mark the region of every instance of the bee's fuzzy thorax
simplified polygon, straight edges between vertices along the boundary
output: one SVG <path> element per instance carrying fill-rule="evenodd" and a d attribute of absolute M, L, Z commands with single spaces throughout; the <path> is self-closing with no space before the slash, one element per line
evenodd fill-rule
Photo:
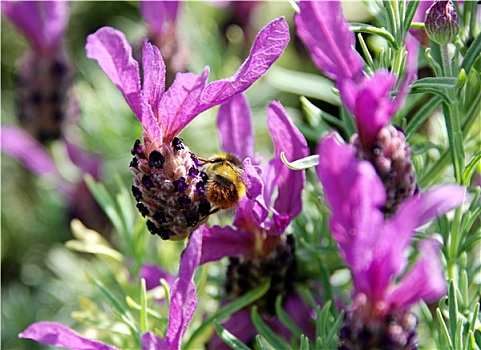
<path fill-rule="evenodd" d="M 135 175 L 132 192 L 137 202 L 137 207 L 142 215 L 149 218 L 147 226 L 151 234 L 158 234 L 163 240 L 181 240 L 185 238 L 202 223 L 205 221 L 211 210 L 211 206 L 206 197 L 205 189 L 208 178 L 204 172 L 199 170 L 198 163 L 195 158 L 189 151 L 180 138 L 174 138 L 171 144 L 163 144 L 158 149 L 146 140 L 147 145 L 136 141 L 132 150 L 134 157 L 130 165 L 132 171 Z"/>
<path fill-rule="evenodd" d="M 246 193 L 246 189 L 245 185 L 241 179 L 241 175 L 243 171 L 241 161 L 235 156 L 228 153 L 222 153 L 213 156 L 208 159 L 198 158 L 204 161 L 204 170 L 209 178 L 206 189 L 206 195 L 208 200 L 214 208 L 221 209 L 227 209 L 236 206 L 240 200 Z"/>

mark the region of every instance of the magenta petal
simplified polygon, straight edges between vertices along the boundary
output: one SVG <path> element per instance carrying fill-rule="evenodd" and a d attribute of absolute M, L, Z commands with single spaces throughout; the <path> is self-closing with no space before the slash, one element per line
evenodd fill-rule
<path fill-rule="evenodd" d="M 43 177 L 49 180 L 59 181 L 60 175 L 55 164 L 49 154 L 44 147 L 27 133 L 19 128 L 11 126 L 2 126 L 0 130 L 1 142 L 1 150 L 9 156 L 20 161 L 28 169 L 34 173 Z"/>
<path fill-rule="evenodd" d="M 313 61 L 327 76 L 335 80 L 340 81 L 346 79 L 352 80 L 356 82 L 362 79 L 363 75 L 363 62 L 361 58 L 354 48 L 355 42 L 354 35 L 343 15 L 339 0 L 335 2 L 329 1 L 300 1 L 300 13 L 295 15 L 294 19 L 297 34 L 309 50 Z"/>
<path fill-rule="evenodd" d="M 307 157 L 309 153 L 307 142 L 304 137 L 292 122 L 279 101 L 275 101 L 268 107 L 268 118 L 267 122 L 275 148 L 275 156 L 279 161 L 276 183 L 278 190 L 278 195 L 274 205 L 274 209 L 281 214 L 289 214 L 293 218 L 300 213 L 302 206 L 302 200 L 301 196 L 305 181 L 305 176 L 304 171 L 297 171 L 291 170 L 280 161 L 280 153 L 284 152 L 288 161 L 291 161 Z"/>
<path fill-rule="evenodd" d="M 205 87 L 209 71 L 207 66 L 200 76 L 190 73 L 177 73 L 176 77 L 172 85 L 164 95 L 159 107 L 159 115 L 158 117 L 163 128 L 164 143 L 168 143 L 176 136 L 198 115 L 197 110 L 200 95 Z"/>
<path fill-rule="evenodd" d="M 283 17 L 272 21 L 268 24 L 259 32 L 251 50 L 250 55 L 232 77 L 222 80 L 212 82 L 208 84 L 201 97 L 201 103 L 198 110 L 199 113 L 213 106 L 224 103 L 235 95 L 244 91 L 249 87 L 266 72 L 269 67 L 278 59 L 283 52 L 289 41 L 289 30 L 288 25 Z"/>
<path fill-rule="evenodd" d="M 64 32 L 68 21 L 68 1 L 20 1 L 16 2 L 2 1 L 2 11 L 15 25 L 25 36 L 37 50 L 43 50 L 56 51 L 59 47 Z"/>
<path fill-rule="evenodd" d="M 147 39 L 143 39 L 142 54 L 143 81 L 142 92 L 146 101 L 151 107 L 154 114 L 158 115 L 159 111 L 159 105 L 165 90 L 165 81 L 166 67 L 160 52 L 158 48 L 147 41 Z M 160 123 L 160 120 L 156 122 Z"/>
<path fill-rule="evenodd" d="M 203 227 L 194 231 L 190 236 L 187 246 L 183 252 L 180 259 L 179 274 L 172 287 L 171 292 L 170 308 L 169 313 L 169 323 L 166 334 L 166 339 L 169 349 L 180 349 L 181 340 L 192 318 L 197 307 L 197 302 L 196 289 L 193 280 L 194 274 L 196 269 L 199 265 L 201 260 L 202 244 L 202 235 L 205 228 Z"/>
<path fill-rule="evenodd" d="M 263 186 L 263 182 L 260 173 L 260 168 L 252 165 L 252 162 L 250 158 L 245 158 L 243 162 L 243 172 L 240 176 L 246 187 L 246 194 L 248 198 L 252 199 L 258 197 L 262 192 Z"/>
<path fill-rule="evenodd" d="M 143 118 L 143 102 L 140 89 L 139 71 L 138 62 L 133 59 L 132 54 L 132 49 L 123 33 L 110 27 L 103 27 L 87 37 L 86 52 L 88 58 L 97 60 L 102 69 L 122 93 L 126 101 L 141 123 Z"/>
<path fill-rule="evenodd" d="M 389 274 L 395 275 L 401 272 L 407 262 L 403 252 L 410 243 L 415 229 L 433 219 L 440 216 L 462 204 L 465 198 L 465 189 L 456 185 L 445 185 L 430 190 L 423 193 L 418 197 L 413 197 L 403 202 L 394 217 L 390 218 L 385 225 L 385 232 L 384 241 L 389 242 L 396 241 L 396 245 L 391 245 L 387 244 L 385 248 L 386 254 L 384 258 L 387 259 L 388 264 L 380 261 L 383 269 L 387 270 Z"/>
<path fill-rule="evenodd" d="M 424 240 L 419 242 L 418 249 L 420 253 L 420 258 L 411 269 L 401 280 L 398 287 L 390 294 L 389 299 L 395 308 L 406 309 L 421 300 L 428 302 L 434 302 L 440 299 L 447 291 L 447 286 L 439 256 L 440 253 L 441 243 L 435 240 Z"/>
<path fill-rule="evenodd" d="M 369 148 L 380 130 L 389 123 L 397 107 L 390 95 L 390 92 L 396 81 L 396 77 L 392 74 L 386 71 L 381 70 L 375 72 L 374 76 L 364 80 L 363 84 L 359 88 L 355 101 L 354 110 L 351 110 L 355 118 L 359 135 L 362 143 L 365 147 Z M 339 88 L 340 89 L 341 99 L 344 96 L 343 83 Z"/>
<path fill-rule="evenodd" d="M 169 348 L 165 340 L 161 338 L 157 337 L 152 333 L 148 332 L 141 335 L 142 349 L 143 350 L 152 350 L 169 349 Z"/>
<path fill-rule="evenodd" d="M 156 265 L 152 264 L 143 264 L 141 268 L 139 273 L 139 277 L 145 279 L 146 283 L 146 290 L 150 290 L 160 285 L 160 279 L 165 279 L 170 287 L 175 280 L 175 276 L 163 270 Z"/>
<path fill-rule="evenodd" d="M 227 152 L 232 153 L 238 156 L 242 159 L 254 156 L 254 138 L 253 134 L 250 109 L 247 99 L 243 94 L 235 95 L 230 101 L 220 106 L 217 117 L 217 124 L 221 140 L 222 148 Z"/>
<path fill-rule="evenodd" d="M 353 276 L 357 289 L 363 292 L 368 292 L 367 270 L 373 259 L 373 251 L 382 234 L 384 218 L 380 209 L 385 202 L 385 191 L 382 183 L 371 164 L 366 161 L 357 160 L 355 149 L 348 145 L 344 145 L 337 134 L 330 134 L 321 141 L 318 148 L 319 164 L 316 169 L 324 189 L 325 194 L 332 211 L 330 225 L 333 237 L 338 242 L 342 255 L 353 271 Z"/>
<path fill-rule="evenodd" d="M 202 251 L 201 264 L 204 264 L 208 262 L 219 260 L 226 256 L 232 256 L 248 254 L 254 249 L 255 237 L 253 232 L 241 230 L 236 230 L 228 226 L 224 227 L 214 226 L 213 227 L 205 228 L 203 233 L 202 242 Z"/>
<path fill-rule="evenodd" d="M 117 348 L 104 344 L 104 343 L 88 339 L 81 336 L 76 333 L 69 328 L 60 324 L 51 322 L 39 322 L 31 325 L 23 332 L 19 334 L 19 338 L 25 338 L 32 339 L 40 343 L 75 350 L 114 350 Z"/>
<path fill-rule="evenodd" d="M 142 0 L 140 3 L 140 10 L 144 19 L 145 19 L 154 35 L 158 37 L 162 37 L 165 33 L 168 28 L 173 26 L 176 21 L 180 4 L 179 1 L 151 1 Z"/>

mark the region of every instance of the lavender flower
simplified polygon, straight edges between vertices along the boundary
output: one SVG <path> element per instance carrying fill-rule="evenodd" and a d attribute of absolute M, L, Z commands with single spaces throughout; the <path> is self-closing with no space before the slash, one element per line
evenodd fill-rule
<path fill-rule="evenodd" d="M 442 1 L 436 0 L 432 6 L 427 10 L 425 20 L 425 27 L 428 37 L 435 42 L 441 45 L 445 45 L 453 41 L 460 29 L 459 21 L 456 10 L 452 1 Z"/>
<path fill-rule="evenodd" d="M 388 197 L 384 207 L 385 215 L 392 215 L 403 200 L 412 196 L 415 190 L 415 177 L 410 159 L 411 152 L 402 131 L 389 124 L 392 117 L 399 108 L 416 73 L 418 43 L 411 37 L 406 38 L 408 53 L 405 76 L 396 99 L 392 99 L 389 94 L 396 82 L 396 76 L 386 70 L 378 70 L 370 77 L 365 76 L 363 69 L 363 61 L 354 48 L 354 34 L 350 31 L 348 23 L 344 18 L 339 2 L 315 2 L 301 1 L 300 6 L 301 11 L 294 18 L 298 35 L 307 47 L 315 64 L 329 77 L 336 80 L 341 99 L 346 107 L 354 116 L 358 131 L 351 141 L 357 148 L 359 158 L 371 161 L 384 183 Z"/>
<path fill-rule="evenodd" d="M 465 194 L 464 189 L 458 186 L 450 185 L 442 186 L 411 198 L 403 202 L 396 214 L 386 220 L 381 209 L 386 199 L 384 188 L 382 182 L 369 162 L 358 159 L 354 148 L 341 142 L 336 134 L 331 134 L 321 141 L 318 151 L 320 157 L 317 172 L 332 212 L 330 223 L 333 238 L 337 241 L 342 256 L 351 270 L 354 287 L 353 304 L 347 315 L 341 332 L 339 349 L 377 348 L 388 349 L 415 349 L 417 319 L 408 309 L 421 300 L 428 302 L 437 300 L 446 293 L 446 284 L 443 275 L 443 269 L 439 259 L 440 244 L 434 239 L 421 240 L 418 245 L 419 256 L 416 262 L 408 269 L 406 250 L 410 246 L 415 229 L 430 220 L 460 205 L 463 201 Z"/>
<path fill-rule="evenodd" d="M 197 300 L 195 286 L 193 280 L 194 272 L 200 261 L 200 255 L 202 244 L 202 234 L 201 229 L 193 232 L 186 248 L 182 254 L 179 270 L 179 276 L 175 281 L 171 289 L 171 298 L 169 314 L 169 324 L 166 333 L 165 339 L 154 336 L 152 332 L 147 332 L 141 335 L 142 349 L 146 350 L 163 349 L 176 350 L 180 348 L 182 338 L 192 318 L 197 306 Z M 19 335 L 20 338 L 28 338 L 44 344 L 75 350 L 85 350 L 89 349 L 108 350 L 116 350 L 117 348 L 104 343 L 86 338 L 76 333 L 69 328 L 58 323 L 48 322 L 39 322 L 29 326 L 26 330 Z"/>
<path fill-rule="evenodd" d="M 73 107 L 76 103 L 71 92 L 71 88 L 73 81 L 72 65 L 63 45 L 62 40 L 68 21 L 68 3 L 64 1 L 20 1 L 16 2 L 4 1 L 2 5 L 2 10 L 5 15 L 25 36 L 30 46 L 18 65 L 17 87 L 18 87 L 16 104 L 18 117 L 21 124 L 32 136 L 42 143 L 57 138 L 61 135 L 62 122 L 68 117 L 73 117 L 76 111 Z"/>
<path fill-rule="evenodd" d="M 284 151 L 288 159 L 297 159 L 307 156 L 309 152 L 305 139 L 292 123 L 280 103 L 276 100 L 268 108 L 268 124 L 275 147 L 276 156 L 267 164 L 262 173 L 263 187 L 263 195 L 253 200 L 243 199 L 237 209 L 233 227 L 214 226 L 204 230 L 201 263 L 213 261 L 229 256 L 230 262 L 227 271 L 226 293 L 231 298 L 238 297 L 270 278 L 271 286 L 265 297 L 256 302 L 262 315 L 275 316 L 274 301 L 278 295 L 284 296 L 284 304 L 294 316 L 301 310 L 309 311 L 294 291 L 294 285 L 296 278 L 296 269 L 295 250 L 293 237 L 284 235 L 286 227 L 301 212 L 301 195 L 305 180 L 303 172 L 296 172 L 288 169 L 280 160 L 280 152 Z M 242 157 L 253 157 L 254 143 L 250 118 L 250 113 L 246 99 L 241 94 L 219 108 L 218 123 L 224 150 Z M 245 342 L 251 341 L 256 332 L 251 322 L 248 309 L 236 313 L 222 325 Z M 268 317 L 272 327 L 288 337 L 289 333 L 279 322 Z M 210 348 L 218 349 L 226 345 L 215 335 L 209 344 Z M 308 329 L 309 318 L 304 317 L 300 323 L 301 328 Z M 277 197 L 274 202 L 273 194 L 277 192 Z"/>
<path fill-rule="evenodd" d="M 83 175 L 89 174 L 96 180 L 100 179 L 102 167 L 102 163 L 98 156 L 93 155 L 86 152 L 77 146 L 65 140 L 63 142 L 68 159 L 77 169 L 78 174 L 75 181 L 65 178 L 45 147 L 22 129 L 12 126 L 2 126 L 0 131 L 1 141 L 1 151 L 13 158 L 19 161 L 30 171 L 34 174 L 39 176 L 51 183 L 55 184 L 60 194 L 68 204 L 69 215 L 73 218 L 78 218 L 90 226 L 96 228 L 102 228 L 105 224 L 105 217 L 99 214 L 99 208 L 83 180 Z"/>
<path fill-rule="evenodd" d="M 139 65 L 132 57 L 132 50 L 122 33 L 112 28 L 104 27 L 88 37 L 86 46 L 87 56 L 98 61 L 101 67 L 123 94 L 127 102 L 144 128 L 143 136 L 144 144 L 137 140 L 132 151 L 134 158 L 130 166 L 135 175 L 133 194 L 138 203 L 137 206 L 142 215 L 149 217 L 147 226 L 151 233 L 157 234 L 163 239 L 181 240 L 186 237 L 207 218 L 211 209 L 204 192 L 199 190 L 207 179 L 205 173 L 199 171 L 200 164 L 177 136 L 197 115 L 211 107 L 226 102 L 246 89 L 264 73 L 282 53 L 289 40 L 288 25 L 282 17 L 271 22 L 259 32 L 249 57 L 232 77 L 206 84 L 209 71 L 207 66 L 200 76 L 190 73 L 178 73 L 172 86 L 164 94 L 165 80 L 165 65 L 158 49 L 144 39 L 142 56 L 143 74 L 142 88 L 139 79 Z M 248 183 L 257 184 L 257 173 L 246 164 L 245 171 Z M 256 189 L 256 185 L 248 187 L 248 195 L 252 195 Z"/>

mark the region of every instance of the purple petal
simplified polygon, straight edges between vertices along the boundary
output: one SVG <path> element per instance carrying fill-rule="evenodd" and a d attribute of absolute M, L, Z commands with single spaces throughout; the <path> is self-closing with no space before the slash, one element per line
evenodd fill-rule
<path fill-rule="evenodd" d="M 158 48 L 147 41 L 147 39 L 143 39 L 142 54 L 143 81 L 142 92 L 146 101 L 151 107 L 154 114 L 158 116 L 159 114 L 159 105 L 165 90 L 165 81 L 166 67 L 160 52 Z M 156 120 L 159 125 L 161 120 Z"/>
<path fill-rule="evenodd" d="M 169 286 L 173 286 L 172 285 L 175 279 L 175 276 L 163 270 L 156 265 L 152 264 L 143 264 L 141 268 L 139 273 L 139 277 L 145 279 L 146 283 L 146 290 L 150 290 L 160 285 L 160 279 L 166 280 Z"/>
<path fill-rule="evenodd" d="M 364 292 L 369 292 L 367 271 L 373 259 L 373 252 L 382 232 L 384 218 L 380 208 L 385 202 L 385 192 L 384 187 L 371 164 L 366 161 L 357 160 L 355 149 L 348 145 L 343 144 L 337 134 L 330 134 L 321 141 L 318 148 L 319 164 L 316 168 L 319 177 L 323 186 L 327 201 L 331 207 L 332 213 L 330 224 L 333 237 L 338 243 L 342 254 L 347 263 L 351 267 L 357 290 Z"/>
<path fill-rule="evenodd" d="M 253 166 L 250 158 L 245 158 L 243 162 L 243 172 L 240 176 L 246 187 L 246 194 L 249 199 L 255 198 L 262 194 L 263 187 L 263 182 L 260 173 L 260 168 L 256 166 Z"/>
<path fill-rule="evenodd" d="M 227 152 L 232 153 L 238 156 L 242 159 L 249 157 L 252 158 L 254 155 L 254 138 L 249 105 L 247 99 L 243 94 L 235 95 L 230 101 L 220 106 L 217 117 L 217 124 L 221 140 L 222 148 Z"/>
<path fill-rule="evenodd" d="M 177 1 L 149 1 L 141 0 L 140 3 L 140 10 L 143 17 L 144 18 L 153 34 L 158 37 L 162 37 L 165 33 L 167 29 L 168 30 L 175 25 L 177 18 L 180 3 Z"/>
<path fill-rule="evenodd" d="M 363 145 L 369 148 L 380 129 L 389 123 L 397 107 L 397 106 L 389 94 L 396 81 L 396 77 L 387 71 L 379 70 L 372 77 L 364 79 L 363 83 L 359 85 L 347 80 L 340 83 L 339 88 L 341 98 L 355 118 L 360 138 Z"/>
<path fill-rule="evenodd" d="M 309 50 L 313 61 L 327 76 L 339 82 L 345 79 L 347 79 L 357 82 L 363 78 L 363 62 L 361 58 L 354 48 L 355 42 L 354 35 L 349 28 L 349 24 L 344 18 L 339 2 L 309 1 L 300 1 L 300 13 L 295 15 L 294 19 L 297 34 Z"/>
<path fill-rule="evenodd" d="M 197 307 L 197 302 L 196 289 L 193 280 L 194 274 L 201 261 L 202 243 L 202 235 L 205 228 L 203 227 L 194 231 L 191 235 L 188 243 L 180 258 L 179 274 L 172 287 L 171 292 L 171 297 L 169 315 L 169 323 L 166 334 L 166 339 L 169 349 L 180 349 L 181 340 L 190 322 Z"/>
<path fill-rule="evenodd" d="M 301 196 L 305 181 L 305 176 L 304 171 L 295 171 L 288 168 L 280 162 L 280 153 L 285 152 L 286 158 L 291 161 L 309 156 L 309 150 L 305 138 L 294 125 L 282 106 L 279 101 L 275 101 L 268 107 L 268 118 L 267 122 L 275 148 L 275 156 L 278 160 L 276 184 L 278 189 L 278 195 L 274 205 L 274 209 L 281 214 L 288 214 L 292 219 L 299 214 L 302 208 L 302 200 Z"/>
<path fill-rule="evenodd" d="M 252 48 L 249 56 L 246 60 L 232 77 L 210 83 L 203 92 L 201 98 L 201 103 L 198 109 L 197 114 L 213 106 L 224 103 L 237 94 L 241 93 L 249 87 L 266 72 L 269 67 L 278 59 L 283 52 L 289 41 L 289 29 L 285 19 L 282 17 L 272 21 L 268 24 L 259 32 Z"/>
<path fill-rule="evenodd" d="M 152 333 L 148 332 L 141 335 L 142 349 L 143 350 L 154 350 L 165 349 L 169 349 L 167 343 L 164 339 L 157 337 Z"/>
<path fill-rule="evenodd" d="M 60 175 L 55 164 L 49 154 L 44 147 L 27 133 L 19 128 L 11 126 L 1 126 L 1 150 L 9 156 L 20 161 L 28 169 L 34 173 L 52 181 L 60 181 Z"/>
<path fill-rule="evenodd" d="M 419 242 L 418 250 L 420 253 L 420 258 L 406 275 L 401 280 L 398 287 L 390 294 L 389 299 L 396 309 L 406 309 L 412 306 L 420 300 L 427 302 L 434 302 L 440 299 L 447 291 L 447 287 L 443 272 L 443 267 L 440 261 L 440 255 L 441 243 L 435 240 L 424 240 Z"/>
<path fill-rule="evenodd" d="M 87 37 L 86 52 L 88 58 L 97 60 L 102 69 L 122 93 L 126 101 L 141 123 L 143 120 L 143 102 L 140 89 L 139 71 L 138 62 L 133 59 L 132 54 L 132 49 L 123 33 L 110 27 L 103 27 Z"/>
<path fill-rule="evenodd" d="M 2 8 L 3 12 L 25 36 L 37 50 L 45 50 L 53 52 L 58 50 L 64 32 L 68 21 L 68 2 L 64 1 L 17 1 L 19 2 L 2 1 Z"/>
<path fill-rule="evenodd" d="M 94 179 L 98 180 L 100 179 L 102 162 L 99 156 L 92 154 L 88 153 L 84 150 L 70 142 L 66 140 L 64 141 L 69 158 L 72 162 L 74 164 L 81 169 L 83 173 L 87 173 L 91 175 Z"/>
<path fill-rule="evenodd" d="M 205 228 L 202 237 L 202 251 L 201 264 L 204 264 L 208 262 L 219 260 L 226 256 L 232 256 L 248 254 L 254 249 L 255 239 L 254 233 L 250 231 L 236 230 L 232 227 L 228 227 L 212 226 L 214 227 Z"/>
<path fill-rule="evenodd" d="M 19 338 L 25 338 L 32 339 L 40 343 L 75 350 L 115 350 L 116 348 L 103 343 L 85 338 L 74 332 L 69 328 L 60 324 L 51 322 L 39 322 L 31 325 L 23 332 L 19 334 Z"/>
<path fill-rule="evenodd" d="M 401 272 L 404 268 L 406 263 L 406 259 L 403 253 L 410 243 L 415 229 L 433 219 L 440 216 L 462 204 L 465 198 L 465 189 L 456 185 L 444 185 L 423 193 L 418 197 L 413 197 L 402 203 L 395 216 L 389 219 L 385 225 L 385 230 L 384 241 L 389 242 L 396 241 L 395 245 L 388 244 L 384 247 L 386 263 L 379 261 L 386 273 L 394 276 Z M 384 253 L 380 254 L 380 260 L 383 260 Z"/>
<path fill-rule="evenodd" d="M 198 115 L 197 110 L 200 96 L 205 87 L 207 78 L 209 73 L 208 66 L 200 76 L 190 73 L 177 73 L 176 77 L 172 85 L 164 95 L 159 108 L 159 114 L 158 118 L 163 129 L 164 143 L 168 143 L 176 136 Z"/>

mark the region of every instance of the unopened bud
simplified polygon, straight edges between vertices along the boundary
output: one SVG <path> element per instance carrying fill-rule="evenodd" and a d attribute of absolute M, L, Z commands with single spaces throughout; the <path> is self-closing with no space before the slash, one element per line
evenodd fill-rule
<path fill-rule="evenodd" d="M 426 11 L 425 26 L 426 32 L 429 38 L 440 45 L 450 44 L 457 35 L 460 28 L 457 14 L 453 2 L 450 0 L 448 1 L 435 1 L 433 5 Z"/>

